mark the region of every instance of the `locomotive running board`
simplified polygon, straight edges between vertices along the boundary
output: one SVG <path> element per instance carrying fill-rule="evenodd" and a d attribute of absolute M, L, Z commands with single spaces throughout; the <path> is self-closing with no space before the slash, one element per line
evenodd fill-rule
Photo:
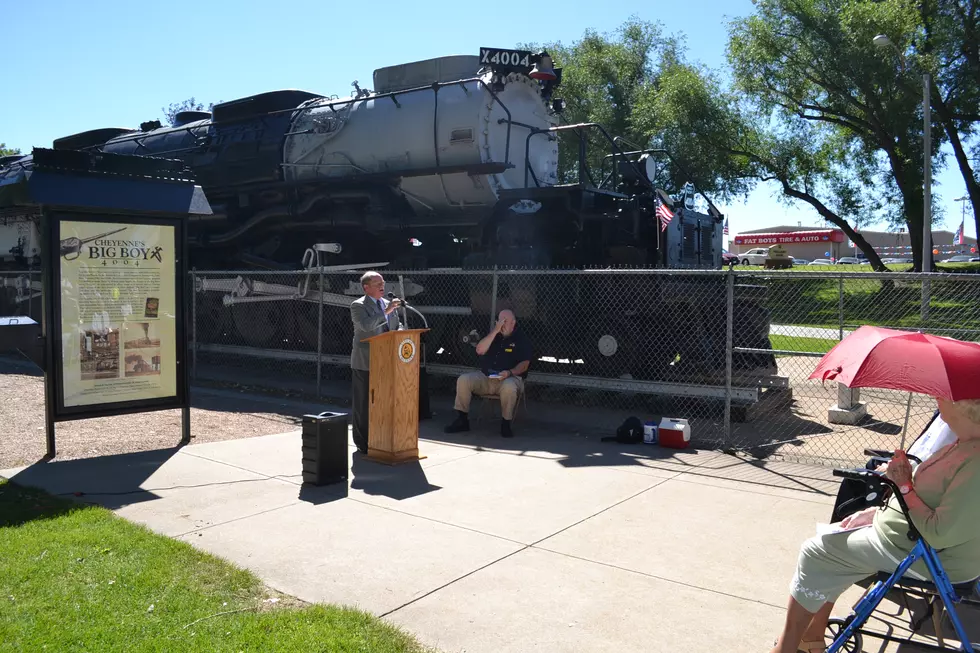
<path fill-rule="evenodd" d="M 528 381 L 535 385 L 556 386 L 586 390 L 600 390 L 652 395 L 663 395 L 694 398 L 724 400 L 726 390 L 725 386 L 715 386 L 607 378 L 560 374 L 529 372 Z M 256 348 L 234 345 L 198 344 L 195 349 L 199 352 L 224 354 L 238 357 L 245 356 L 256 358 L 310 362 L 317 362 L 317 352 L 307 352 Z M 731 398 L 734 403 L 757 403 L 761 397 L 761 387 L 731 387 Z M 469 367 L 428 363 L 425 367 L 431 373 L 448 376 L 458 376 L 473 370 Z M 332 355 L 324 354 L 321 359 L 324 364 L 349 367 L 350 355 Z"/>

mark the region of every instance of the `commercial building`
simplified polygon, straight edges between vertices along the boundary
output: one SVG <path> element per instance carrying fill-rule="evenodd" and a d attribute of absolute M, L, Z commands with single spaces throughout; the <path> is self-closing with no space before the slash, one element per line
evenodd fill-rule
<path fill-rule="evenodd" d="M 810 260 L 821 258 L 837 259 L 846 256 L 853 256 L 860 252 L 840 229 L 830 229 L 823 227 L 776 226 L 767 228 L 742 232 L 733 236 L 728 250 L 735 254 L 744 253 L 751 249 L 779 244 L 785 248 L 790 256 Z M 882 258 L 895 257 L 912 257 L 912 247 L 908 231 L 893 232 L 861 231 L 862 235 Z M 940 253 L 934 255 L 939 261 L 955 254 L 977 252 L 977 238 L 965 237 L 962 244 L 954 243 L 958 234 L 944 230 L 932 231 L 933 248 Z"/>

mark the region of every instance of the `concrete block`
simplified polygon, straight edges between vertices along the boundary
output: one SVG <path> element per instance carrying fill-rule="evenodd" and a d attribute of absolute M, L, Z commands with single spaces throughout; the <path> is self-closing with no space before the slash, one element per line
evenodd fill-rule
<path fill-rule="evenodd" d="M 828 409 L 828 421 L 832 424 L 851 425 L 855 425 L 861 422 L 867 416 L 867 407 L 865 402 L 860 402 L 849 407 L 843 407 L 839 404 L 835 404 Z"/>

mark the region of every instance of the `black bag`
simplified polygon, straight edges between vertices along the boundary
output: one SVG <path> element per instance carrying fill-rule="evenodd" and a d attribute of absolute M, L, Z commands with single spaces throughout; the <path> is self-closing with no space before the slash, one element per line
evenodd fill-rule
<path fill-rule="evenodd" d="M 840 486 L 831 518 L 831 523 L 837 523 L 852 514 L 873 506 L 881 505 L 890 497 L 870 493 L 870 488 L 865 481 L 854 479 L 843 479 Z M 887 459 L 872 457 L 865 463 L 865 469 L 874 471 L 881 463 L 887 463 Z M 922 430 L 918 437 L 922 437 L 940 415 L 937 410 L 930 420 Z"/>
<path fill-rule="evenodd" d="M 643 442 L 643 425 L 637 417 L 631 416 L 625 420 L 621 426 L 617 429 L 615 436 L 602 437 L 602 441 L 608 442 L 611 441 L 627 444 L 635 444 Z"/>

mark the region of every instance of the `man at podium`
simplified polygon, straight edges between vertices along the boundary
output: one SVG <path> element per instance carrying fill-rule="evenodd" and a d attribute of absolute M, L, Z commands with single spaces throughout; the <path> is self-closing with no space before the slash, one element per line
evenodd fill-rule
<path fill-rule="evenodd" d="M 447 434 L 469 430 L 468 414 L 472 395 L 499 395 L 502 415 L 501 433 L 502 437 L 513 437 L 511 424 L 520 394 L 523 390 L 532 354 L 531 341 L 518 327 L 514 312 L 505 309 L 499 313 L 498 320 L 493 330 L 477 344 L 476 350 L 480 358 L 481 370 L 468 373 L 458 377 L 455 404 L 456 419 L 444 429 Z"/>
<path fill-rule="evenodd" d="M 350 309 L 354 332 L 351 357 L 352 379 L 352 401 L 353 409 L 352 422 L 354 443 L 360 453 L 364 454 L 368 452 L 370 344 L 361 341 L 399 328 L 399 318 L 396 310 L 402 302 L 396 298 L 389 301 L 384 298 L 385 282 L 381 274 L 373 271 L 368 271 L 361 276 L 361 284 L 365 294 L 352 302 Z"/>

